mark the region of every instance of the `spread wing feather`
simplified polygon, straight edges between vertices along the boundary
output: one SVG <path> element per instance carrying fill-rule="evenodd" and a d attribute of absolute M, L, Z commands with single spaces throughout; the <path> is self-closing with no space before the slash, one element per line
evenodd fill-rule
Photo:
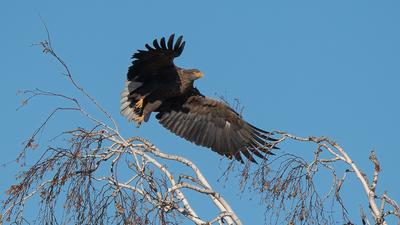
<path fill-rule="evenodd" d="M 201 95 L 193 95 L 188 97 L 182 102 L 177 103 L 172 101 L 165 111 L 161 110 L 156 117 L 163 126 L 179 136 L 198 145 L 211 148 L 214 151 L 220 154 L 243 162 L 241 154 L 251 161 L 256 162 L 253 155 L 262 158 L 267 154 L 271 154 L 270 149 L 275 148 L 271 143 L 277 139 L 272 138 L 270 133 L 255 127 L 243 120 L 239 114 L 223 103 L 206 97 Z"/>
<path fill-rule="evenodd" d="M 124 89 L 121 95 L 121 105 L 120 112 L 130 120 L 136 121 L 142 114 L 142 109 L 135 109 L 135 105 L 143 96 L 148 95 L 155 89 L 154 84 L 160 85 L 173 81 L 179 80 L 179 76 L 176 68 L 173 62 L 173 58 L 180 56 L 184 47 L 184 42 L 182 42 L 182 36 L 179 37 L 174 46 L 174 33 L 168 38 L 168 44 L 166 44 L 165 37 L 161 38 L 160 43 L 156 38 L 153 42 L 153 46 L 146 44 L 145 46 L 146 50 L 138 50 L 133 56 L 132 65 L 129 67 Z"/>
<path fill-rule="evenodd" d="M 153 42 L 153 47 L 148 44 L 145 45 L 146 50 L 139 50 L 133 54 L 132 58 L 133 58 L 132 64 L 129 68 L 127 78 L 132 81 L 133 80 L 140 82 L 146 81 L 151 79 L 161 74 L 165 78 L 176 79 L 177 75 L 173 59 L 180 56 L 184 48 L 185 42 L 182 42 L 182 36 L 179 37 L 174 46 L 174 33 L 168 38 L 168 43 L 167 45 L 164 36 L 159 42 L 156 38 Z"/>

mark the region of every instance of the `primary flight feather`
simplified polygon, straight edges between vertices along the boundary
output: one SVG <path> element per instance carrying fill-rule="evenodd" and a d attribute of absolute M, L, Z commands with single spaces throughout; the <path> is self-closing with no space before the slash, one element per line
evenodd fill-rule
<path fill-rule="evenodd" d="M 223 102 L 209 98 L 201 94 L 193 85 L 195 80 L 204 76 L 198 69 L 184 69 L 175 65 L 173 60 L 182 54 L 185 44 L 181 35 L 175 42 L 172 34 L 167 41 L 164 37 L 159 40 L 155 39 L 152 46 L 145 44 L 146 50 L 138 50 L 133 56 L 132 64 L 129 68 L 124 89 L 121 96 L 121 114 L 127 117 L 130 121 L 134 121 L 139 126 L 143 121 L 147 122 L 152 112 L 157 112 L 156 117 L 163 126 L 175 134 L 199 145 L 207 147 L 220 154 L 243 162 L 241 154 L 253 162 L 256 162 L 253 155 L 264 158 L 264 153 L 271 154 L 270 150 L 275 147 L 272 143 L 277 140 L 271 137 L 271 133 L 255 127 L 243 120 L 239 114 Z"/>

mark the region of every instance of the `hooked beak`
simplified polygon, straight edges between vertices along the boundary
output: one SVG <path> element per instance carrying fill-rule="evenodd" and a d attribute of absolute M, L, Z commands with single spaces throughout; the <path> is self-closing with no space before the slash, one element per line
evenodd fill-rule
<path fill-rule="evenodd" d="M 201 72 L 195 72 L 194 74 L 197 79 L 202 77 L 205 75 Z"/>

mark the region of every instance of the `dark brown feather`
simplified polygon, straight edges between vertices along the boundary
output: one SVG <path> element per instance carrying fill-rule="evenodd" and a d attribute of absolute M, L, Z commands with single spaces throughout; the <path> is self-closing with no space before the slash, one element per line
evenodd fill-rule
<path fill-rule="evenodd" d="M 161 48 L 164 50 L 167 50 L 166 42 L 165 41 L 165 37 L 162 37 L 160 41 Z"/>
<path fill-rule="evenodd" d="M 242 161 L 240 154 L 241 153 L 250 161 L 255 162 L 253 154 L 261 158 L 265 158 L 265 153 L 270 153 L 269 145 L 271 146 L 270 141 L 275 139 L 271 138 L 269 133 L 255 127 L 246 122 L 234 111 L 224 103 L 199 95 L 196 89 L 191 95 L 187 96 L 185 100 L 179 104 L 169 104 L 169 107 L 162 109 L 157 117 L 162 125 L 176 134 L 198 145 L 208 147 L 220 154 L 233 157 L 237 160 Z M 172 115 L 176 110 L 180 116 L 178 117 Z"/>
<path fill-rule="evenodd" d="M 161 48 L 156 38 L 154 41 L 153 39 L 153 45 L 157 50 L 161 49 Z"/>
<path fill-rule="evenodd" d="M 174 49 L 173 48 L 174 34 L 173 34 L 169 37 L 168 42 L 168 49 L 170 50 Z"/>

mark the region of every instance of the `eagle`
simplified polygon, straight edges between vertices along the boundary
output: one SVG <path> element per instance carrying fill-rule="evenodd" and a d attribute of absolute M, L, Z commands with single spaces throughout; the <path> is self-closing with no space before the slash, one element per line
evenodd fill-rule
<path fill-rule="evenodd" d="M 157 113 L 155 117 L 162 126 L 179 136 L 198 145 L 209 148 L 221 155 L 238 160 L 243 163 L 242 155 L 252 162 L 256 162 L 254 155 L 265 160 L 267 154 L 273 154 L 270 149 L 276 149 L 275 143 L 277 139 L 273 138 L 271 133 L 258 128 L 245 121 L 242 116 L 222 101 L 217 100 L 204 96 L 194 85 L 194 81 L 203 77 L 203 73 L 196 69 L 186 69 L 176 66 L 173 61 L 182 54 L 185 44 L 181 35 L 175 42 L 173 33 L 166 42 L 166 37 L 154 40 L 152 46 L 148 44 L 145 45 L 146 50 L 137 50 L 132 57 L 132 65 L 128 68 L 127 79 L 121 97 L 121 104 L 120 111 L 123 116 L 127 117 L 129 121 L 134 121 L 138 128 L 143 121 L 147 122 L 152 112 Z"/>

